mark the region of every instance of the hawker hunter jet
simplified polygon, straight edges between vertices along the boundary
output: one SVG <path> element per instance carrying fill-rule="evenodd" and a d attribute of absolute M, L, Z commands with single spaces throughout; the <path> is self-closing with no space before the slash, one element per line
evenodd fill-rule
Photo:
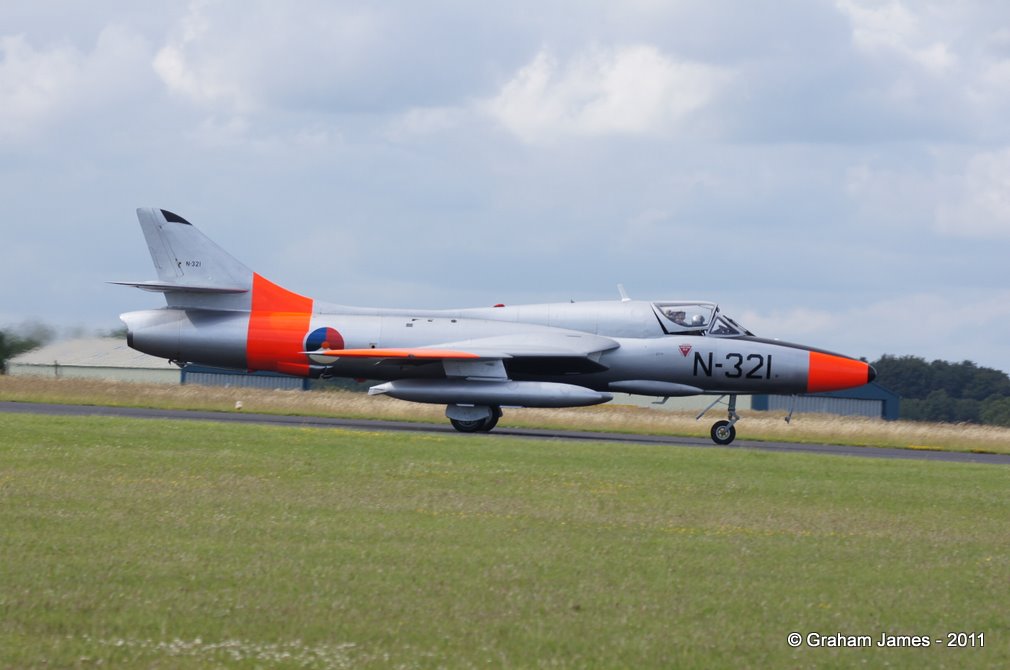
<path fill-rule="evenodd" d="M 192 363 L 251 371 L 271 371 L 303 377 L 342 377 L 383 381 L 369 389 L 369 394 L 385 394 L 403 400 L 446 405 L 446 417 L 461 432 L 491 431 L 500 419 L 503 407 L 576 407 L 608 402 L 616 392 L 663 398 L 704 394 L 727 397 L 728 416 L 711 427 L 713 441 L 729 445 L 735 437 L 737 394 L 804 394 L 861 386 L 875 379 L 875 370 L 865 362 L 805 346 L 756 337 L 710 302 L 617 300 L 442 310 L 388 309 L 340 306 L 299 295 L 267 280 L 229 255 L 182 217 L 166 210 L 142 208 L 136 211 L 157 272 L 157 280 L 115 283 L 163 293 L 168 304 L 164 308 L 123 313 L 131 348 L 181 364 Z"/>

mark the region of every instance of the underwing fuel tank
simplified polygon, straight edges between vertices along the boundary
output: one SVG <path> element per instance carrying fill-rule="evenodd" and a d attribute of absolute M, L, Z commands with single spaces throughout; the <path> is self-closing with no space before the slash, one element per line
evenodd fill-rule
<path fill-rule="evenodd" d="M 575 385 L 549 382 L 515 381 L 488 381 L 444 379 L 428 380 L 396 380 L 369 388 L 369 395 L 384 394 L 406 401 L 440 404 L 470 404 L 484 406 L 508 406 L 550 408 L 588 406 L 610 401 L 613 395 L 596 391 Z"/>

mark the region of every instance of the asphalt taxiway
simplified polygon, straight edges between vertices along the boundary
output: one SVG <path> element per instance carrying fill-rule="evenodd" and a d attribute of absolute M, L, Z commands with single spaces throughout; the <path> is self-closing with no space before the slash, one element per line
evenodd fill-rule
<path fill-rule="evenodd" d="M 716 448 L 745 449 L 775 452 L 788 452 L 874 458 L 1010 465 L 1010 454 L 998 454 L 816 444 L 738 440 L 728 447 L 716 445 L 706 439 L 666 436 L 541 429 L 511 428 L 500 425 L 492 434 L 496 436 L 565 441 L 582 441 Z M 0 402 L 0 412 L 38 414 L 50 416 L 100 416 L 151 419 L 193 420 L 376 431 L 438 433 L 450 435 L 462 435 L 447 425 L 393 421 L 304 416 L 295 416 L 234 412 L 219 412 L 16 402 Z"/>

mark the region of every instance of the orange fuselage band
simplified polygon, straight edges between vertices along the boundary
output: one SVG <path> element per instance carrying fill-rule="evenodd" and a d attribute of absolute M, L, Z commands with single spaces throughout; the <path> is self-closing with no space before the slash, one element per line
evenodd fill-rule
<path fill-rule="evenodd" d="M 247 367 L 251 370 L 265 370 L 305 376 L 309 374 L 309 366 L 303 353 L 305 336 L 309 329 L 313 306 L 312 300 L 283 288 L 254 273 L 253 280 L 252 305 L 247 340 Z"/>

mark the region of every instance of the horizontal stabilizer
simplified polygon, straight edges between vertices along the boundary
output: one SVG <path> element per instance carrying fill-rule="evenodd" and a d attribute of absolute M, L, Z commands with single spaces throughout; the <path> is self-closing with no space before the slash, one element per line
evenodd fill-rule
<path fill-rule="evenodd" d="M 231 294 L 246 293 L 250 290 L 244 287 L 232 286 L 183 284 L 170 282 L 152 281 L 129 282 L 125 281 L 110 281 L 106 283 L 135 287 L 146 291 L 166 293 L 179 292 L 210 294 Z"/>

